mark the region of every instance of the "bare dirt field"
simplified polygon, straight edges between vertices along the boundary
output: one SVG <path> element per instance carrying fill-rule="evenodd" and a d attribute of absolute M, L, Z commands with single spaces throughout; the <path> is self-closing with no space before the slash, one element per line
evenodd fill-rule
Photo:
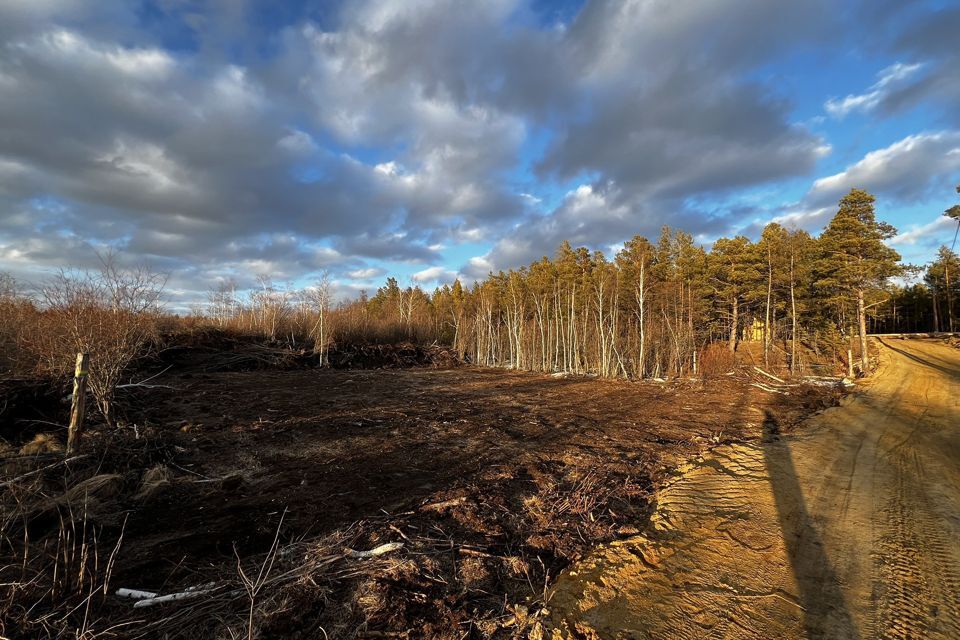
<path fill-rule="evenodd" d="M 27 477 L 5 491 L 1 580 L 7 592 L 1 632 L 8 637 L 49 638 L 66 628 L 89 632 L 86 637 L 247 637 L 250 609 L 259 638 L 433 637 L 438 638 L 522 637 L 539 634 L 550 609 L 543 600 L 554 577 L 598 543 L 635 536 L 648 522 L 651 494 L 672 477 L 678 464 L 713 447 L 760 440 L 772 421 L 785 431 L 808 415 L 836 402 L 840 392 L 822 387 L 792 387 L 789 394 L 764 392 L 743 374 L 695 382 L 627 383 L 473 368 L 334 371 L 311 369 L 212 372 L 182 366 L 150 383 L 161 387 L 132 389 L 122 398 L 130 424 L 120 430 L 94 428 L 85 441 L 84 457 L 61 465 L 62 455 L 50 452 L 12 454 L 4 458 L 2 479 Z M 121 587 L 169 594 L 200 585 L 211 590 L 198 597 L 139 610 L 114 594 Z M 391 543 L 388 552 L 367 560 L 352 553 Z"/>
<path fill-rule="evenodd" d="M 881 370 L 863 389 L 804 424 L 795 435 L 784 436 L 778 416 L 766 415 L 763 440 L 715 448 L 658 494 L 650 532 L 605 546 L 562 573 L 550 596 L 550 620 L 554 638 L 837 638 L 960 638 L 960 351 L 941 342 L 884 338 L 880 342 Z"/>

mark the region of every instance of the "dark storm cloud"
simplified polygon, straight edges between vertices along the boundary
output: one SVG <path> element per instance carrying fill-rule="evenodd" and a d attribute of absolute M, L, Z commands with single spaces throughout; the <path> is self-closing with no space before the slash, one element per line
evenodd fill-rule
<path fill-rule="evenodd" d="M 653 2 L 597 2 L 589 4 L 571 26 L 567 41 L 577 54 L 589 92 L 588 117 L 577 119 L 553 144 L 539 166 L 541 173 L 572 177 L 585 172 L 600 172 L 605 179 L 614 179 L 627 196 L 690 195 L 705 191 L 728 189 L 808 172 L 824 145 L 808 131 L 789 122 L 790 105 L 761 85 L 741 79 L 741 73 L 758 67 L 804 43 L 828 36 L 835 25 L 825 4 L 761 1 L 696 4 Z"/>
<path fill-rule="evenodd" d="M 599 171 L 627 191 L 627 195 L 680 196 L 729 189 L 809 172 L 826 145 L 804 129 L 786 124 L 786 107 L 763 96 L 759 88 L 751 86 L 736 87 L 705 83 L 699 74 L 672 75 L 657 87 L 636 90 L 597 107 L 596 117 L 573 126 L 554 144 L 539 168 L 544 174 L 555 173 L 568 179 L 586 172 Z"/>

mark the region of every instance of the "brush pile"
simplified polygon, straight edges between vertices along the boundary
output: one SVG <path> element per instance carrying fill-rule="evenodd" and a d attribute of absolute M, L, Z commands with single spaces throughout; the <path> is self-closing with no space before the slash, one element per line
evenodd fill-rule
<path fill-rule="evenodd" d="M 328 352 L 328 360 L 331 367 L 338 369 L 391 369 L 416 367 L 449 368 L 458 366 L 464 362 L 454 349 L 435 345 L 421 346 L 409 343 L 399 344 L 374 344 L 362 345 L 352 344 L 336 345 Z"/>

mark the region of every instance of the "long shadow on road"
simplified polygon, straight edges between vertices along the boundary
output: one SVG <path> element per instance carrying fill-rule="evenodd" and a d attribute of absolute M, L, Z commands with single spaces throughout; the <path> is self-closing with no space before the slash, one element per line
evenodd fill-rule
<path fill-rule="evenodd" d="M 832 638 L 848 640 L 856 640 L 860 637 L 849 611 L 837 576 L 826 553 L 822 539 L 808 512 L 789 446 L 780 436 L 777 418 L 769 411 L 765 411 L 763 452 L 772 487 L 781 530 L 799 592 L 798 597 L 804 613 L 804 627 L 807 638 Z"/>

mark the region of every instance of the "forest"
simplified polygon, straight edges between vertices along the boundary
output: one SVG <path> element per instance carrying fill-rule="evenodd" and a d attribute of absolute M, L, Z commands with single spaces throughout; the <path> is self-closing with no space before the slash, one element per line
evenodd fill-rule
<path fill-rule="evenodd" d="M 636 235 L 614 257 L 564 242 L 553 255 L 521 268 L 494 274 L 468 288 L 458 281 L 427 293 L 418 286 L 401 287 L 394 277 L 374 293 L 329 310 L 328 283 L 301 291 L 278 290 L 267 282 L 246 301 L 238 299 L 232 284 L 221 284 L 211 295 L 205 312 L 215 323 L 293 341 L 307 334 L 325 345 L 330 341 L 411 341 L 451 345 L 469 361 L 484 366 L 503 366 L 536 371 L 591 373 L 606 377 L 669 377 L 696 373 L 700 357 L 723 358 L 736 352 L 741 340 L 760 340 L 765 365 L 793 373 L 804 371 L 804 353 L 843 359 L 849 346 L 863 354 L 866 335 L 873 333 L 955 331 L 960 257 L 944 245 L 935 261 L 923 268 L 900 263 L 900 256 L 885 244 L 897 230 L 876 218 L 873 195 L 854 189 L 842 199 L 834 217 L 819 236 L 770 222 L 756 243 L 743 236 L 717 239 L 708 252 L 688 232 L 664 227 L 656 241 Z M 946 215 L 958 216 L 955 206 Z"/>

